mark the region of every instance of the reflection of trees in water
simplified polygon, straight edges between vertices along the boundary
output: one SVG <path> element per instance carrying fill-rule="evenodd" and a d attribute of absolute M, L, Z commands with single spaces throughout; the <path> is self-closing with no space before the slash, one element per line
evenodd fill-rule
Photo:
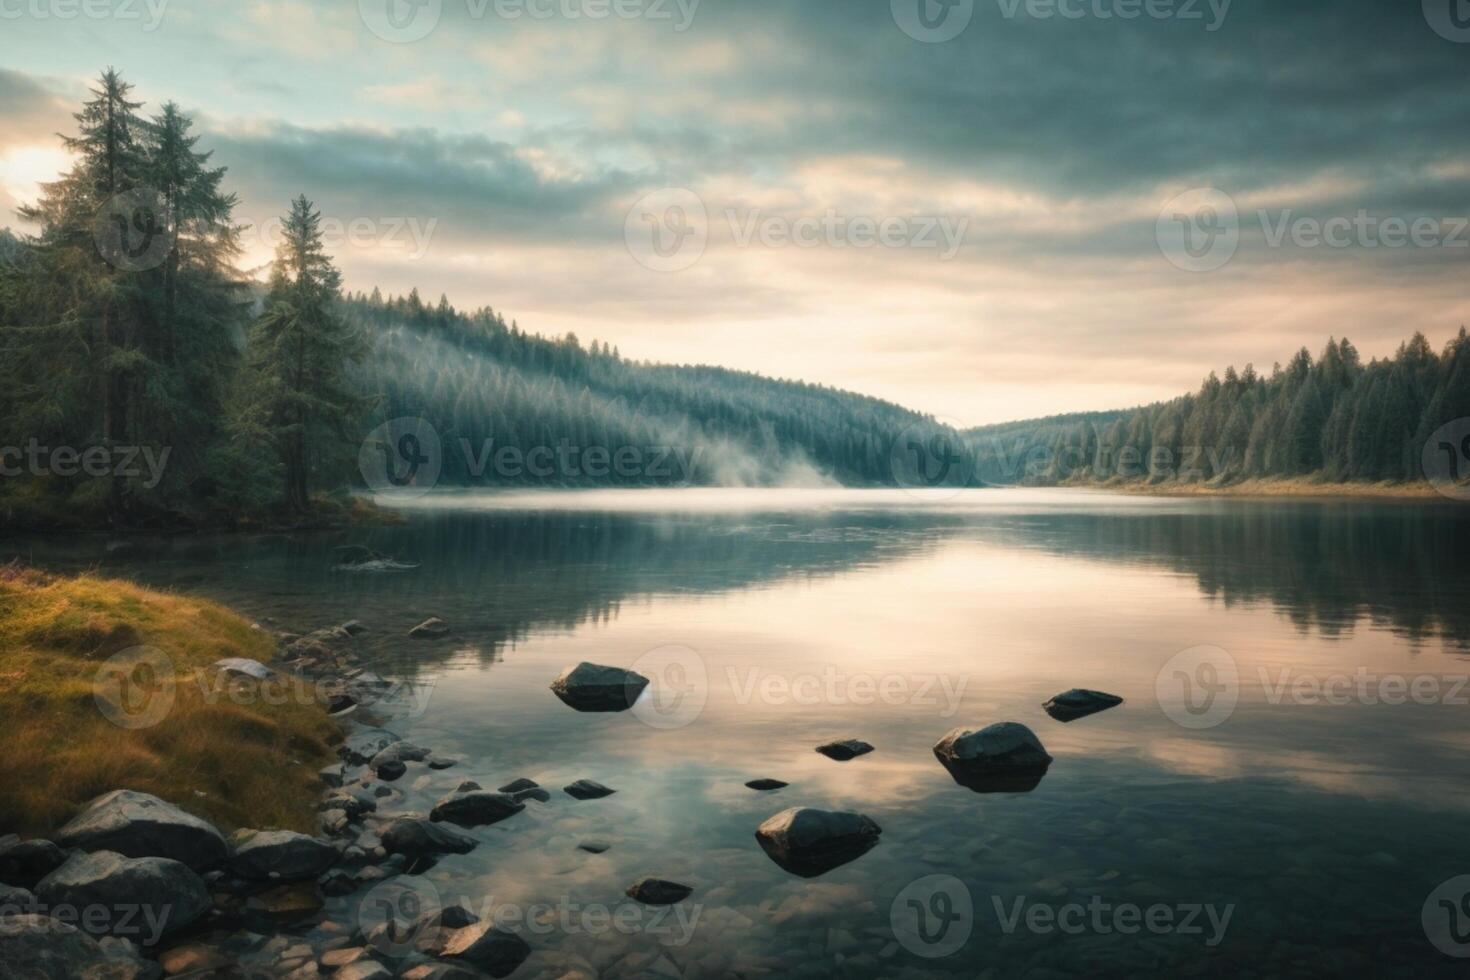
<path fill-rule="evenodd" d="M 745 520 L 708 516 L 541 512 L 417 515 L 406 525 L 298 535 L 222 535 L 128 540 L 126 547 L 109 553 L 101 536 L 36 539 L 0 545 L 0 557 L 13 556 L 65 571 L 89 569 L 208 596 L 280 628 L 302 631 L 360 618 L 370 629 L 359 641 L 367 656 L 392 667 L 439 662 L 469 648 L 489 662 L 536 630 L 566 630 L 616 618 L 623 604 L 659 594 L 709 594 L 796 578 L 819 577 L 913 553 L 947 532 L 929 522 L 904 516 L 806 515 Z M 402 560 L 422 563 L 411 571 L 372 573 L 335 570 L 334 548 L 357 543 Z M 447 641 L 426 642 L 407 639 L 407 629 L 431 615 L 445 619 L 454 631 Z"/>
<path fill-rule="evenodd" d="M 1470 603 L 1465 599 L 1470 581 L 1470 509 L 1449 506 L 1229 502 L 1207 512 L 1160 512 L 1124 515 L 1076 514 L 1031 516 L 1025 528 L 1006 528 L 1002 534 L 1008 543 L 1103 560 L 1160 564 L 1195 577 L 1202 592 L 1229 605 L 1268 602 L 1304 632 L 1312 629 L 1329 638 L 1347 634 L 1364 618 L 1418 642 L 1437 636 L 1463 650 L 1470 651 Z"/>

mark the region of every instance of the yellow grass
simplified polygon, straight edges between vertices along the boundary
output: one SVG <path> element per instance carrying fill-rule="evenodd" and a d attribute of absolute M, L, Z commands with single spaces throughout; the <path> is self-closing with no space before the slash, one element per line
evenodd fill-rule
<path fill-rule="evenodd" d="M 317 770 L 331 759 L 338 729 L 312 697 L 293 696 L 262 698 L 257 688 L 220 689 L 209 666 L 223 657 L 241 656 L 268 662 L 273 654 L 273 639 L 219 605 L 91 576 L 55 577 L 13 565 L 0 568 L 0 719 L 4 719 L 4 744 L 0 748 L 0 832 L 45 834 L 73 816 L 83 802 L 112 789 L 127 788 L 154 794 L 229 829 L 243 826 L 311 830 L 319 788 Z M 142 646 L 161 652 L 172 665 L 172 706 L 155 725 L 128 730 L 107 719 L 117 685 L 97 684 L 99 669 L 113 678 L 110 657 Z M 160 692 L 168 685 L 145 673 L 137 690 Z"/>

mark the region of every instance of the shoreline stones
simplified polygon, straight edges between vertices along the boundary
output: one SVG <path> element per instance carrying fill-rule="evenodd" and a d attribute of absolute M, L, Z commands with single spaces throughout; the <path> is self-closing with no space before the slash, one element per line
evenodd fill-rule
<path fill-rule="evenodd" d="M 1084 689 L 1072 689 L 1052 697 L 1042 707 L 1053 719 L 1066 723 L 1115 707 L 1123 702 L 1123 698 L 1112 694 Z"/>
<path fill-rule="evenodd" d="M 817 752 L 835 761 L 845 762 L 874 751 L 874 747 L 870 744 L 858 739 L 846 739 L 827 743 L 816 748 Z"/>
<path fill-rule="evenodd" d="M 583 662 L 573 667 L 566 668 L 551 684 L 551 690 L 564 702 L 576 710 L 584 712 L 621 712 L 632 707 L 649 683 L 647 678 L 637 673 L 620 668 Z"/>
<path fill-rule="evenodd" d="M 213 901 L 202 879 L 182 862 L 160 857 L 131 858 L 115 852 L 103 850 L 88 854 L 78 852 L 36 886 L 36 898 L 49 907 L 95 908 L 141 910 L 142 915 L 120 914 L 113 920 L 97 923 L 98 930 L 127 937 L 156 929 L 153 941 L 191 925 L 213 909 Z"/>
<path fill-rule="evenodd" d="M 449 822 L 464 827 L 471 827 L 495 824 L 525 809 L 525 805 L 509 794 L 479 790 L 461 793 L 454 793 L 439 800 L 431 810 L 430 820 L 434 822 Z"/>
<path fill-rule="evenodd" d="M 382 846 L 389 854 L 403 854 L 409 857 L 421 857 L 429 855 L 449 853 L 462 854 L 468 853 L 476 847 L 478 842 L 471 838 L 457 833 L 429 820 L 416 817 L 399 817 L 381 833 Z"/>
<path fill-rule="evenodd" d="M 1053 759 L 1033 732 L 1023 724 L 1002 721 L 977 731 L 957 727 L 944 736 L 933 748 L 934 754 L 958 784 L 978 793 L 1003 792 L 1029 792 L 1037 786 L 1046 773 Z"/>
<path fill-rule="evenodd" d="M 35 980 L 75 980 L 80 977 L 113 980 L 150 980 L 159 974 L 158 965 L 140 959 L 131 945 L 108 939 L 105 945 L 71 924 L 43 915 L 29 913 L 7 917 L 0 932 L 0 959 L 8 975 Z"/>
<path fill-rule="evenodd" d="M 581 779 L 563 788 L 565 793 L 578 800 L 586 800 L 603 798 L 614 794 L 616 791 L 591 780 Z"/>
<path fill-rule="evenodd" d="M 627 895 L 642 904 L 652 906 L 669 906 L 679 903 L 693 893 L 692 887 L 678 883 L 652 877 L 645 877 L 632 884 L 626 891 Z"/>
<path fill-rule="evenodd" d="M 830 811 L 795 806 L 772 816 L 761 824 L 755 835 L 762 848 L 776 864 L 791 873 L 804 878 L 816 877 L 860 857 L 878 843 L 881 829 L 872 819 L 854 812 Z"/>
<path fill-rule="evenodd" d="M 447 934 L 437 956 L 452 963 L 462 963 L 498 978 L 507 977 L 517 969 L 531 953 L 531 948 L 520 936 L 499 928 L 488 922 L 480 922 Z"/>
<path fill-rule="evenodd" d="M 316 878 L 327 871 L 340 858 L 337 850 L 325 841 L 290 831 L 245 831 L 238 832 L 232 839 L 234 853 L 230 861 L 230 869 L 240 877 L 254 880 L 299 881 Z"/>
<path fill-rule="evenodd" d="M 55 842 L 63 847 L 94 851 L 110 851 L 129 858 L 158 857 L 176 861 L 195 869 L 203 869 L 219 863 L 228 856 L 228 847 L 222 834 L 212 824 L 152 795 L 129 790 L 117 790 L 91 800 L 81 812 L 55 834 Z"/>
<path fill-rule="evenodd" d="M 65 862 L 67 855 L 65 851 L 52 841 L 41 839 L 22 841 L 17 837 L 0 838 L 0 883 L 24 889 L 31 889 L 44 877 Z"/>
<path fill-rule="evenodd" d="M 338 751 L 340 756 L 350 765 L 366 765 L 391 745 L 401 741 L 400 737 L 394 733 L 381 728 L 365 728 L 348 737 Z"/>

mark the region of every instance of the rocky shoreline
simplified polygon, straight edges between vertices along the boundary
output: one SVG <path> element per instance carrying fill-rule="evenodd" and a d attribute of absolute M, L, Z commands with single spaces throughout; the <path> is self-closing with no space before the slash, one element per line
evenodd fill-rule
<path fill-rule="evenodd" d="M 521 935 L 460 906 L 441 907 L 432 888 L 385 901 L 368 901 L 390 882 L 410 881 L 443 860 L 474 851 L 480 841 L 462 831 L 510 820 L 531 802 L 549 803 L 552 793 L 529 779 L 516 779 L 492 791 L 468 780 L 443 782 L 443 794 L 426 813 L 407 808 L 408 795 L 395 784 L 410 776 L 413 791 L 433 789 L 437 774 L 457 763 L 388 730 L 402 683 L 382 678 L 361 662 L 353 641 L 367 628 L 356 621 L 303 634 L 276 632 L 277 657 L 269 664 L 242 658 L 220 660 L 213 669 L 242 688 L 285 680 L 306 691 L 344 727 L 337 761 L 321 769 L 317 836 L 277 829 L 242 829 L 227 837 L 211 823 L 155 796 L 120 788 L 96 798 L 46 839 L 0 838 L 0 962 L 28 979 L 157 980 L 162 977 L 308 978 L 327 975 L 345 980 L 455 980 L 510 976 L 533 952 Z M 765 820 L 754 836 L 771 860 L 798 877 L 815 877 L 857 858 L 878 844 L 882 828 L 865 815 L 793 806 Z M 935 745 L 935 755 L 958 783 L 978 792 L 1024 792 L 1037 784 L 1053 760 L 1026 726 L 1003 722 L 975 732 L 956 728 Z M 581 711 L 628 711 L 649 684 L 645 677 L 619 668 L 582 663 L 559 676 L 550 687 L 567 705 Z M 682 883 L 647 876 L 628 886 L 628 897 L 649 907 L 679 903 L 694 891 Z M 1122 700 L 1099 692 L 1070 690 L 1046 705 L 1060 721 L 1112 707 Z M 847 738 L 816 749 L 839 763 L 875 751 L 867 742 Z M 596 800 L 617 792 L 591 779 L 580 779 L 561 789 L 572 800 Z M 361 893 L 353 923 L 324 915 L 327 902 Z M 434 618 L 408 632 L 411 639 L 442 640 L 452 628 Z M 746 786 L 768 793 L 788 784 L 757 778 Z M 611 843 L 588 839 L 577 846 L 601 854 Z"/>

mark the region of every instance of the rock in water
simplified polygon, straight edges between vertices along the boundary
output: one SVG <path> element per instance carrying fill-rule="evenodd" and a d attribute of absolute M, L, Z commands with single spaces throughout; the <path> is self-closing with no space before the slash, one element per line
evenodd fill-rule
<path fill-rule="evenodd" d="M 439 955 L 445 960 L 466 964 L 498 978 L 509 976 L 525 961 L 531 951 L 527 943 L 516 934 L 497 928 L 488 922 L 481 922 L 450 933 Z"/>
<path fill-rule="evenodd" d="M 36 896 L 49 907 L 68 906 L 81 909 L 91 906 L 107 908 L 112 914 L 101 922 L 82 921 L 82 925 L 141 942 L 154 941 L 161 937 L 148 934 L 155 927 L 165 935 L 189 926 L 212 909 L 212 900 L 202 879 L 181 862 L 159 857 L 130 858 L 107 850 L 89 854 L 76 853 L 37 885 Z"/>
<path fill-rule="evenodd" d="M 75 927 L 45 915 L 26 914 L 6 918 L 0 930 L 0 958 L 5 975 L 28 980 L 149 980 L 159 974 L 157 965 L 141 960 L 130 949 L 105 946 Z"/>
<path fill-rule="evenodd" d="M 1068 722 L 1114 707 L 1123 702 L 1123 698 L 1107 693 L 1083 689 L 1072 689 L 1050 699 L 1043 707 L 1052 718 L 1064 722 Z"/>
<path fill-rule="evenodd" d="M 592 854 L 600 854 L 604 853 L 612 847 L 611 843 L 601 839 L 590 839 L 582 842 L 577 845 L 580 850 Z"/>
<path fill-rule="evenodd" d="M 874 747 L 866 742 L 855 739 L 848 739 L 828 743 L 818 747 L 816 751 L 836 761 L 847 761 L 874 751 Z"/>
<path fill-rule="evenodd" d="M 645 877 L 636 882 L 627 889 L 626 894 L 642 904 L 653 906 L 667 906 L 676 904 L 689 896 L 694 890 L 689 886 L 652 877 Z"/>
<path fill-rule="evenodd" d="M 472 791 L 465 793 L 455 793 L 438 800 L 430 814 L 430 820 L 437 822 L 445 821 L 468 827 L 494 824 L 524 810 L 526 806 L 508 794 L 484 791 Z"/>
<path fill-rule="evenodd" d="M 768 818 L 757 830 L 756 837 L 765 852 L 782 868 L 801 877 L 816 877 L 859 857 L 878 843 L 881 828 L 867 816 L 851 812 L 826 811 L 810 808 L 791 808 Z"/>
<path fill-rule="evenodd" d="M 397 819 L 381 834 L 382 846 L 390 853 L 400 853 L 412 857 L 446 853 L 464 854 L 474 849 L 477 843 L 474 839 L 451 831 L 433 822 L 419 818 L 407 817 Z"/>
<path fill-rule="evenodd" d="M 532 780 L 525 778 L 519 778 L 498 788 L 499 792 L 513 795 L 525 791 L 540 788 L 538 783 Z"/>
<path fill-rule="evenodd" d="M 56 841 L 62 847 L 112 851 L 127 857 L 162 857 L 181 862 L 194 869 L 203 869 L 222 861 L 229 853 L 224 837 L 213 825 L 149 794 L 126 790 L 117 790 L 94 799 L 56 834 Z"/>
<path fill-rule="evenodd" d="M 778 790 L 786 787 L 790 784 L 774 779 L 763 778 L 746 782 L 745 786 L 750 789 L 764 792 Z"/>
<path fill-rule="evenodd" d="M 299 881 L 318 877 L 333 865 L 339 857 L 337 850 L 327 842 L 298 833 L 287 831 L 246 831 L 238 832 L 232 839 L 234 854 L 230 862 L 231 869 L 242 878 L 257 880 Z"/>
<path fill-rule="evenodd" d="M 977 731 L 956 727 L 935 745 L 933 751 L 957 783 L 976 792 L 1029 792 L 1040 782 L 1053 760 L 1032 731 L 1020 723 L 1002 722 Z"/>
<path fill-rule="evenodd" d="M 616 712 L 628 710 L 637 700 L 649 683 L 648 679 L 639 674 L 619 668 L 599 665 L 584 662 L 567 669 L 551 683 L 551 688 L 561 700 L 578 711 L 589 712 Z"/>
<path fill-rule="evenodd" d="M 17 838 L 8 838 L 0 842 L 0 883 L 27 889 L 31 888 L 44 877 L 65 862 L 68 854 L 52 841 L 40 839 L 22 841 Z"/>
<path fill-rule="evenodd" d="M 617 791 L 591 780 L 582 779 L 564 787 L 564 791 L 576 799 L 581 800 L 597 799 L 611 795 Z"/>
<path fill-rule="evenodd" d="M 443 620 L 436 617 L 432 617 L 412 628 L 409 632 L 410 637 L 421 639 L 436 639 L 446 637 L 450 632 L 450 628 Z"/>

